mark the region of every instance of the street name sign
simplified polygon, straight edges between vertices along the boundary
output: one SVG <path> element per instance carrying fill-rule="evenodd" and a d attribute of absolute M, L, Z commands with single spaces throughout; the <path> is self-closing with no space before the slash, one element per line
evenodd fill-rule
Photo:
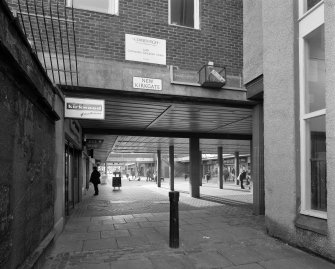
<path fill-rule="evenodd" d="M 133 88 L 143 89 L 154 90 L 162 90 L 162 80 L 158 79 L 147 78 L 137 77 L 133 77 Z"/>

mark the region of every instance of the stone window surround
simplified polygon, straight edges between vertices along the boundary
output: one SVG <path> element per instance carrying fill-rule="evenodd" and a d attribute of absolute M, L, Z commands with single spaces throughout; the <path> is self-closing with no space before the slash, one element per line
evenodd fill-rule
<path fill-rule="evenodd" d="M 314 112 L 308 113 L 305 112 L 305 43 L 305 37 L 310 33 L 324 24 L 324 1 L 322 1 L 317 4 L 311 9 L 304 13 L 303 12 L 304 10 L 305 0 L 299 0 L 299 16 L 300 14 L 299 23 L 299 73 L 300 95 L 300 122 L 301 160 L 301 209 L 300 214 L 322 219 L 327 219 L 327 212 L 312 210 L 306 206 L 306 200 L 306 184 L 306 150 L 304 145 L 303 147 L 303 143 L 305 143 L 305 121 L 322 115 L 326 115 L 326 109 L 322 109 Z"/>

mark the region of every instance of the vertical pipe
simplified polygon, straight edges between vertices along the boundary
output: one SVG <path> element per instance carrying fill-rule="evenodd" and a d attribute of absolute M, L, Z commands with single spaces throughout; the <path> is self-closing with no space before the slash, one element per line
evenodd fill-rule
<path fill-rule="evenodd" d="M 54 70 L 53 66 L 50 47 L 49 41 L 48 32 L 46 24 L 45 14 L 44 5 L 44 1 L 42 0 L 42 8 L 43 18 L 46 34 L 47 44 L 49 55 L 50 62 L 52 74 L 54 84 L 55 82 Z"/>
<path fill-rule="evenodd" d="M 34 44 L 34 48 L 36 56 L 37 56 L 37 54 L 36 43 L 33 29 L 30 17 L 30 12 L 28 4 L 28 1 L 26 1 L 26 6 L 28 15 L 29 25 L 30 23 L 30 28 Z"/>
<path fill-rule="evenodd" d="M 57 42 L 56 44 L 55 31 L 54 26 L 52 12 L 53 14 L 52 10 L 51 1 L 49 2 L 49 6 L 51 21 L 52 31 L 54 44 L 56 57 L 57 69 L 58 74 L 59 84 L 61 83 L 60 70 L 59 62 L 58 57 Z"/>
<path fill-rule="evenodd" d="M 20 15 L 21 19 L 24 32 L 24 33 L 27 38 L 27 34 L 24 21 L 23 19 L 22 10 L 20 2 L 20 0 L 18 0 L 18 3 Z"/>
<path fill-rule="evenodd" d="M 61 45 L 62 57 L 63 63 L 63 67 L 64 71 L 63 69 L 64 74 L 65 84 L 68 85 L 67 82 L 66 73 L 66 69 L 64 55 L 63 40 L 61 28 L 59 12 L 59 0 L 57 0 L 57 13 L 58 23 L 60 38 Z"/>
<path fill-rule="evenodd" d="M 173 191 L 174 191 L 174 146 L 172 145 L 170 146 L 169 147 L 169 162 L 170 166 L 169 164 L 170 172 L 170 190 Z"/>
<path fill-rule="evenodd" d="M 70 75 L 71 86 L 73 86 L 72 69 L 71 56 L 70 45 L 69 38 L 68 25 L 67 18 L 66 5 L 64 5 L 65 20 L 66 36 L 67 40 L 68 54 L 69 61 Z"/>
<path fill-rule="evenodd" d="M 75 58 L 76 75 L 77 80 L 76 78 L 77 86 L 79 86 L 79 78 L 78 65 L 77 54 L 76 41 L 75 28 L 74 15 L 73 0 L 72 2 L 72 24 L 73 34 L 74 42 Z"/>
<path fill-rule="evenodd" d="M 46 63 L 45 56 L 43 43 L 39 21 L 37 14 L 37 7 L 36 0 L 34 0 L 35 20 L 36 18 L 37 27 L 40 41 L 42 54 L 43 62 L 44 62 L 45 72 L 47 72 L 47 68 Z M 28 7 L 28 2 L 27 5 Z"/>

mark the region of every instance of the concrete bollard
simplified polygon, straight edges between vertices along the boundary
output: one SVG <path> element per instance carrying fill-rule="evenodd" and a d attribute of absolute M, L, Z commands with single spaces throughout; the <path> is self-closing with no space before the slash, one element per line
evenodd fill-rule
<path fill-rule="evenodd" d="M 179 192 L 175 191 L 171 191 L 170 193 L 169 191 L 170 209 L 170 239 L 169 244 L 170 248 L 179 248 L 179 213 L 178 208 L 179 196 Z"/>

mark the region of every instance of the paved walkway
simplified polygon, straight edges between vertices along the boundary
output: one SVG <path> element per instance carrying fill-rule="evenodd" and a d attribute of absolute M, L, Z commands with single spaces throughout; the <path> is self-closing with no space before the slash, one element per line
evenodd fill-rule
<path fill-rule="evenodd" d="M 301 268 L 305 269 L 314 268 L 331 268 L 335 269 L 335 265 L 287 245 L 266 235 L 264 227 L 264 217 L 252 215 L 251 205 L 245 202 L 241 205 L 220 203 L 203 199 L 193 199 L 182 191 L 179 204 L 180 214 L 180 248 L 176 249 L 169 248 L 169 212 L 168 191 L 165 187 L 158 189 L 153 182 L 124 181 L 120 191 L 114 190 L 109 184 L 100 186 L 100 196 L 93 196 L 93 191 L 90 189 L 81 203 L 77 206 L 68 220 L 63 233 L 58 238 L 49 254 L 44 268 L 70 269 L 79 268 L 107 268 L 112 269 L 141 268 L 203 268 L 252 269 Z M 229 190 L 232 196 L 240 190 Z"/>

